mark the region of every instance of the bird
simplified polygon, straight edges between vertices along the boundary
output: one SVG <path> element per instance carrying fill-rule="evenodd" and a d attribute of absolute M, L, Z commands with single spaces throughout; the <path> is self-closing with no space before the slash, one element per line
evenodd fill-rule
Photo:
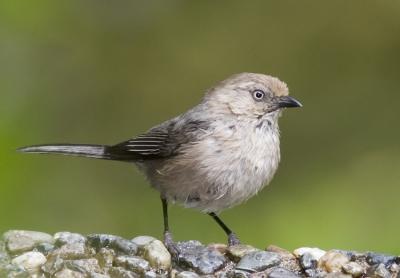
<path fill-rule="evenodd" d="M 239 238 L 219 217 L 220 212 L 240 204 L 254 196 L 270 182 L 278 168 L 280 160 L 280 136 L 278 120 L 285 108 L 303 107 L 301 103 L 289 95 L 288 87 L 285 82 L 266 74 L 245 72 L 232 75 L 207 90 L 199 104 L 182 114 L 164 122 L 133 138 L 113 145 L 75 144 L 56 144 L 34 145 L 21 148 L 17 151 L 28 153 L 71 155 L 99 159 L 119 161 L 135 164 L 146 177 L 152 187 L 159 191 L 162 205 L 164 225 L 164 243 L 172 255 L 179 255 L 179 249 L 174 241 L 168 222 L 168 205 L 176 203 L 189 208 L 196 209 L 211 216 L 225 232 L 230 246 L 240 244 Z"/>

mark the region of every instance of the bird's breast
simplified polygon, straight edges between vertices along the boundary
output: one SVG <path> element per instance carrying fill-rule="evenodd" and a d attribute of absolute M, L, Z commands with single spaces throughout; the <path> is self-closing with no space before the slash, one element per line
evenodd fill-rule
<path fill-rule="evenodd" d="M 157 165 L 153 165 L 150 176 L 153 185 L 171 200 L 182 203 L 186 206 L 196 208 L 206 212 L 217 212 L 236 205 L 255 195 L 262 187 L 270 182 L 277 168 L 280 159 L 279 142 L 279 130 L 266 122 L 262 124 L 243 124 L 237 123 L 226 125 L 220 124 L 216 126 L 197 142 L 184 146 L 181 154 Z"/>
<path fill-rule="evenodd" d="M 198 143 L 197 159 L 201 175 L 208 189 L 205 193 L 204 199 L 209 199 L 207 206 L 207 211 L 217 211 L 234 206 L 244 201 L 253 196 L 267 184 L 270 182 L 276 171 L 280 160 L 279 135 L 278 129 L 266 122 L 253 125 L 233 125 L 214 130 L 213 134 Z"/>

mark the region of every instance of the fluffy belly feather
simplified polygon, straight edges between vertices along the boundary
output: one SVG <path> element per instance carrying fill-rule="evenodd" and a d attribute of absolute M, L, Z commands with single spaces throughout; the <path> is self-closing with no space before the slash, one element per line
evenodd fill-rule
<path fill-rule="evenodd" d="M 157 189 L 170 201 L 180 203 L 187 207 L 195 208 L 205 212 L 217 212 L 238 205 L 253 196 L 266 185 L 270 182 L 278 166 L 280 158 L 279 143 L 279 131 L 269 126 L 255 125 L 245 128 L 215 131 L 209 136 L 195 144 L 186 146 L 181 155 L 171 158 L 167 162 L 161 161 L 155 162 L 146 169 L 152 185 Z"/>

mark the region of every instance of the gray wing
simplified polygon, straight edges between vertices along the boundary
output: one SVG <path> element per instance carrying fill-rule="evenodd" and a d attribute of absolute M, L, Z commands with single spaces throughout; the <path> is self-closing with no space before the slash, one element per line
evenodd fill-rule
<path fill-rule="evenodd" d="M 146 133 L 112 146 L 107 147 L 105 151 L 106 154 L 113 159 L 117 160 L 134 161 L 139 161 L 165 158 L 177 155 L 183 145 L 196 142 L 199 139 L 198 132 L 204 133 L 204 130 L 208 129 L 208 125 L 203 121 L 189 121 L 184 123 L 177 121 L 172 121 L 152 129 Z"/>

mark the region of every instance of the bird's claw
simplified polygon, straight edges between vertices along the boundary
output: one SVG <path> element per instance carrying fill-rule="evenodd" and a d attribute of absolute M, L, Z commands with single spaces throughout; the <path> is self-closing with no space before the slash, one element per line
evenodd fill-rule
<path fill-rule="evenodd" d="M 180 251 L 177 245 L 173 240 L 172 235 L 170 232 L 165 232 L 164 235 L 164 244 L 170 253 L 173 258 L 173 259 L 178 260 L 179 258 Z"/>
<path fill-rule="evenodd" d="M 231 232 L 228 236 L 228 245 L 230 246 L 239 245 L 241 243 L 239 239 L 236 234 L 232 232 L 232 234 Z"/>

